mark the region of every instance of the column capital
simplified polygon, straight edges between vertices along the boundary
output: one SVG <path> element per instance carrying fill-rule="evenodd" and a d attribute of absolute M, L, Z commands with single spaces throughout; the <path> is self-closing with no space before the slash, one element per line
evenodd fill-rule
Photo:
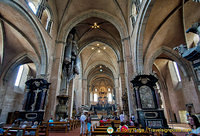
<path fill-rule="evenodd" d="M 123 42 L 126 40 L 130 40 L 130 36 L 126 36 L 128 37 L 124 37 L 123 39 L 120 40 Z"/>
<path fill-rule="evenodd" d="M 123 58 L 122 60 L 118 60 L 117 63 L 124 62 Z"/>

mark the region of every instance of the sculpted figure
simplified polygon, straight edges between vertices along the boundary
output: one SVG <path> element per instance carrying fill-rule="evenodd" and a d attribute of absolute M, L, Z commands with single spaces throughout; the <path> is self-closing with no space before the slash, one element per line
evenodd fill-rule
<path fill-rule="evenodd" d="M 196 22 L 198 23 L 194 23 L 191 28 L 190 28 L 185 32 L 187 33 L 191 32 L 197 34 L 200 38 L 200 23 Z M 198 44 L 199 46 L 199 43 Z"/>

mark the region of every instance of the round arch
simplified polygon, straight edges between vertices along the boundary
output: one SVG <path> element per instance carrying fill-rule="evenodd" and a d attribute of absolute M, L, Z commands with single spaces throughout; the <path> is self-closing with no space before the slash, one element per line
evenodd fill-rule
<path fill-rule="evenodd" d="M 118 73 L 113 66 L 108 63 L 104 61 L 100 61 L 93 63 L 82 73 L 84 73 L 83 78 L 83 79 L 87 79 L 87 77 L 89 73 L 93 67 L 94 66 L 101 64 L 106 66 L 112 71 L 114 78 L 117 78 L 118 77 L 117 73 Z"/>
<path fill-rule="evenodd" d="M 39 64 L 40 64 L 39 60 L 35 59 L 35 58 L 32 53 L 23 53 L 21 54 L 20 54 L 12 60 L 9 64 L 5 69 L 3 73 L 2 72 L 1 80 L 3 80 L 3 82 L 7 81 L 9 77 L 15 68 L 21 64 L 23 64 L 27 62 L 28 61 L 32 61 L 36 66 L 36 70 L 37 68 L 36 72 L 39 68 Z"/>
<path fill-rule="evenodd" d="M 142 6 L 138 15 L 138 18 L 135 25 L 135 34 L 133 38 L 134 39 L 133 44 L 135 45 L 133 51 L 134 49 L 134 53 L 133 55 L 136 59 L 134 60 L 136 63 L 137 64 L 135 68 L 137 73 L 141 73 L 144 72 L 143 55 L 143 37 L 145 30 L 148 19 L 148 18 L 150 15 L 151 9 L 153 8 L 153 4 L 154 4 L 156 0 L 143 0 L 143 6 Z"/>
<path fill-rule="evenodd" d="M 69 21 L 69 23 L 66 23 L 66 25 L 62 27 L 59 28 L 59 32 L 60 34 L 57 39 L 59 41 L 66 41 L 67 37 L 67 36 L 72 29 L 74 27 L 79 23 L 83 21 L 88 18 L 95 17 L 97 17 L 105 20 L 109 22 L 115 26 L 119 33 L 121 37 L 121 39 L 123 39 L 127 37 L 128 35 L 128 33 L 125 28 L 125 24 L 121 23 L 123 22 L 119 20 L 119 19 L 112 15 L 108 13 L 103 11 L 97 10 L 92 9 L 82 13 Z"/>
<path fill-rule="evenodd" d="M 38 41 L 40 46 L 39 45 L 40 56 L 39 54 L 40 58 L 40 62 L 41 62 L 40 68 L 39 71 L 40 69 L 40 74 L 46 74 L 47 72 L 48 64 L 47 53 L 47 49 L 44 38 L 41 31 L 40 32 L 40 28 L 38 27 L 36 22 L 33 16 L 17 2 L 13 1 L 2 0 L 0 3 L 6 3 L 4 4 L 8 5 L 15 10 L 25 18 L 25 20 L 27 20 L 30 24 L 30 25 L 33 29 Z M 17 26 L 14 27 L 16 28 L 20 30 L 20 28 L 17 28 Z M 14 26 L 14 24 L 12 25 Z M 33 45 L 32 43 L 31 45 Z"/>
<path fill-rule="evenodd" d="M 190 78 L 191 74 L 192 76 L 192 72 L 191 68 L 188 63 L 184 60 L 183 59 L 180 55 L 170 48 L 169 48 L 165 46 L 161 47 L 155 51 L 151 57 L 145 60 L 145 65 L 144 70 L 145 68 L 144 72 L 147 73 L 152 73 L 152 67 L 154 62 L 157 57 L 163 53 L 164 54 L 168 56 L 174 60 L 179 64 L 180 64 L 180 67 L 185 77 Z"/>
<path fill-rule="evenodd" d="M 107 39 L 103 38 L 98 37 L 100 38 L 95 38 L 87 39 L 87 41 L 85 42 L 79 44 L 81 44 L 81 48 L 79 48 L 79 54 L 83 51 L 86 46 L 93 43 L 94 42 L 99 42 L 105 44 L 111 48 L 113 48 L 111 49 L 115 52 L 115 56 L 116 55 L 118 60 L 119 60 L 123 57 L 122 56 L 120 52 L 120 49 L 116 47 L 111 46 L 113 45 L 113 43 L 112 45 L 113 41 L 105 40 Z"/>
<path fill-rule="evenodd" d="M 90 80 L 89 78 L 88 83 L 89 85 L 92 81 L 97 80 L 103 78 L 105 78 L 109 80 L 109 81 L 115 80 L 111 78 L 113 77 L 106 75 L 103 76 L 105 77 L 98 77 L 100 76 L 97 76 L 101 74 L 98 74 L 94 75 Z M 114 85 L 114 81 L 113 82 L 113 87 Z"/>

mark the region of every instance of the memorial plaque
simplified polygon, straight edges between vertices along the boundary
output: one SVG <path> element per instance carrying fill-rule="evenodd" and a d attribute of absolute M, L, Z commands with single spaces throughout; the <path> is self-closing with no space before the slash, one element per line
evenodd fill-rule
<path fill-rule="evenodd" d="M 145 85 L 143 86 L 141 86 L 139 90 L 141 101 L 142 108 L 146 108 L 144 109 L 151 108 L 155 108 L 155 103 L 154 102 L 152 93 L 151 88 Z"/>
<path fill-rule="evenodd" d="M 149 128 L 162 128 L 163 127 L 163 123 L 162 120 L 158 120 L 160 119 L 156 120 L 146 120 L 146 126 Z"/>

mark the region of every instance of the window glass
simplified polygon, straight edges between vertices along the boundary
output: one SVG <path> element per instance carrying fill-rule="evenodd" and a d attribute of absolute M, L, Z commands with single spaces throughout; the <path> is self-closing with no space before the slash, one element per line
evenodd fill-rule
<path fill-rule="evenodd" d="M 18 70 L 17 78 L 16 78 L 15 82 L 15 86 L 19 86 L 20 81 L 22 76 L 23 70 L 23 65 L 21 65 Z"/>
<path fill-rule="evenodd" d="M 108 101 L 111 102 L 112 102 L 112 94 L 110 92 L 108 95 Z"/>
<path fill-rule="evenodd" d="M 37 10 L 35 5 L 31 2 L 28 2 L 28 4 L 31 9 L 34 13 L 35 15 L 37 11 Z"/>
<path fill-rule="evenodd" d="M 98 97 L 96 93 L 94 95 L 94 102 L 98 102 Z"/>
<path fill-rule="evenodd" d="M 176 73 L 179 83 L 181 81 L 180 72 L 179 74 L 178 66 L 176 62 L 173 62 L 173 63 Z"/>

